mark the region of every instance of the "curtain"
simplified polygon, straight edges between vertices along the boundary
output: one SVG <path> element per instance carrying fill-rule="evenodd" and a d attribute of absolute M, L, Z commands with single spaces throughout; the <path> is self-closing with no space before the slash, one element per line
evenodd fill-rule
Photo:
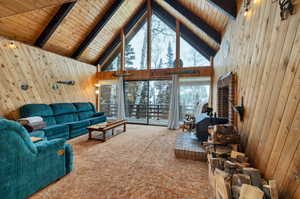
<path fill-rule="evenodd" d="M 172 130 L 178 129 L 179 127 L 179 85 L 179 79 L 178 75 L 172 75 L 172 80 L 171 95 L 170 102 L 169 113 L 168 128 Z"/>
<path fill-rule="evenodd" d="M 118 104 L 117 111 L 117 119 L 120 120 L 125 120 L 125 109 L 124 96 L 124 92 L 123 77 L 119 77 L 118 79 L 117 88 L 117 106 Z"/>

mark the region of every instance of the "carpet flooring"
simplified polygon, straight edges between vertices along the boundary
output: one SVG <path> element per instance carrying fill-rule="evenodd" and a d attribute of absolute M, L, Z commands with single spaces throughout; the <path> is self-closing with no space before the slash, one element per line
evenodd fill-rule
<path fill-rule="evenodd" d="M 205 199 L 209 198 L 208 177 L 207 163 L 203 162 L 176 159 L 174 155 L 174 148 L 176 136 L 181 131 L 170 131 L 164 127 L 160 127 L 136 125 L 128 125 L 127 132 L 114 137 L 103 143 L 93 140 L 87 140 L 87 136 L 85 136 L 72 140 L 75 157 L 75 169 L 73 172 L 33 195 L 30 199 Z"/>

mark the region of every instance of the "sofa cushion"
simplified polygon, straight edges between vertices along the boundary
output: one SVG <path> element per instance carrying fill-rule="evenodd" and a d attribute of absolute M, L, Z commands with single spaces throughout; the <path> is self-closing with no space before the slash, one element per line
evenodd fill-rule
<path fill-rule="evenodd" d="M 50 104 L 51 107 L 53 111 L 53 113 L 55 116 L 60 115 L 71 113 L 76 113 L 77 111 L 76 107 L 71 103 L 58 103 L 54 104 Z"/>
<path fill-rule="evenodd" d="M 48 125 L 52 125 L 56 124 L 56 122 L 53 116 L 53 112 L 50 106 L 45 104 L 26 104 L 20 108 L 20 114 L 21 118 L 31 117 L 36 116 L 41 116 L 43 119 L 47 124 Z"/>
<path fill-rule="evenodd" d="M 73 122 L 78 121 L 78 119 L 77 115 L 73 113 L 74 114 L 67 114 L 55 116 L 56 123 L 59 124 L 63 124 Z"/>
<path fill-rule="evenodd" d="M 94 113 L 93 111 L 88 111 L 84 112 L 79 112 L 78 115 L 80 120 L 83 120 L 93 117 Z"/>
<path fill-rule="evenodd" d="M 93 116 L 94 117 L 100 116 L 104 116 L 105 114 L 105 112 L 95 112 Z"/>
<path fill-rule="evenodd" d="M 68 125 L 60 124 L 56 125 L 49 126 L 44 128 L 43 131 L 45 132 L 45 136 L 50 140 L 50 139 L 59 138 L 69 138 L 69 129 Z"/>
<path fill-rule="evenodd" d="M 98 116 L 100 117 L 95 117 L 87 119 L 88 120 L 90 121 L 91 125 L 98 124 L 106 121 L 107 117 L 106 119 L 106 116 Z"/>
<path fill-rule="evenodd" d="M 37 137 L 44 138 L 45 136 L 45 135 L 44 131 L 34 131 L 30 133 L 29 133 L 31 137 Z"/>
<path fill-rule="evenodd" d="M 76 129 L 70 130 L 70 138 L 75 138 L 75 137 L 83 135 L 88 133 L 88 132 L 87 128 L 83 128 L 83 130 L 81 127 L 80 129 Z"/>
<path fill-rule="evenodd" d="M 69 125 L 69 129 L 71 130 L 81 128 L 85 128 L 90 125 L 90 121 L 88 120 L 82 120 L 84 121 L 79 121 L 68 123 L 65 124 Z"/>
<path fill-rule="evenodd" d="M 78 112 L 89 111 L 94 111 L 94 109 L 91 103 L 73 103 L 73 104 L 77 109 Z"/>

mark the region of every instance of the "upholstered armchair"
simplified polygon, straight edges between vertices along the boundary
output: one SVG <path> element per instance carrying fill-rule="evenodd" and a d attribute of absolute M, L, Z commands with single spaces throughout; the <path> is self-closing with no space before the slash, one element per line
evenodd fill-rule
<path fill-rule="evenodd" d="M 26 129 L 16 122 L 3 119 L 0 119 L 0 197 L 7 199 L 25 199 L 37 191 L 67 174 L 73 169 L 73 154 L 71 145 L 65 144 L 65 139 L 56 139 L 49 141 L 42 141 L 35 143 L 32 142 L 29 134 Z"/>

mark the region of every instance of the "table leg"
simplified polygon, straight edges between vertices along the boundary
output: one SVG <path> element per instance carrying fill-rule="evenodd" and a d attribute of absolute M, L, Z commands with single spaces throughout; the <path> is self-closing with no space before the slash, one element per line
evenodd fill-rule
<path fill-rule="evenodd" d="M 106 139 L 106 131 L 103 131 L 103 140 L 105 143 Z"/>
<path fill-rule="evenodd" d="M 112 130 L 112 135 L 114 135 L 114 127 Z"/>
<path fill-rule="evenodd" d="M 124 123 L 123 131 L 126 132 L 126 123 Z"/>
<path fill-rule="evenodd" d="M 92 130 L 88 130 L 89 138 L 90 140 L 92 137 Z"/>

